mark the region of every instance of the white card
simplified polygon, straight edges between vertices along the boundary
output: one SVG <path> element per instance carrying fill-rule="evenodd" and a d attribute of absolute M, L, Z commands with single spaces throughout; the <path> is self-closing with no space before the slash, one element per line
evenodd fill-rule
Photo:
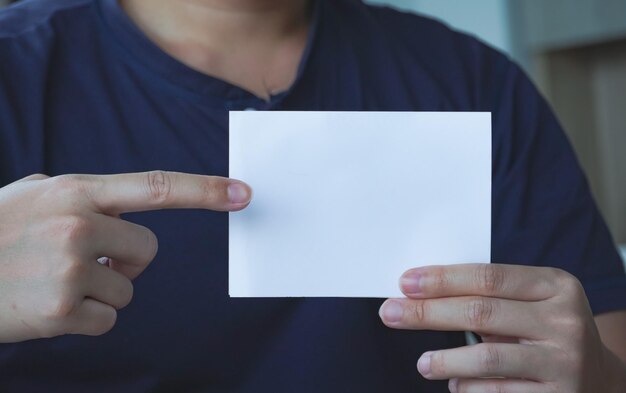
<path fill-rule="evenodd" d="M 491 217 L 491 114 L 481 112 L 310 112 L 247 111 L 230 113 L 229 176 L 247 182 L 254 190 L 252 202 L 246 210 L 229 214 L 229 294 L 234 297 L 400 297 L 398 281 L 404 270 L 419 266 L 490 261 Z"/>

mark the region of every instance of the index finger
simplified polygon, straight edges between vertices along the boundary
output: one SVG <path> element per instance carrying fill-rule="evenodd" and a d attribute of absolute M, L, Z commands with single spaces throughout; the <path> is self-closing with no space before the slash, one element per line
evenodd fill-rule
<path fill-rule="evenodd" d="M 163 171 L 146 172 L 97 176 L 90 177 L 94 184 L 89 189 L 90 198 L 98 210 L 111 214 L 117 214 L 152 210 L 182 208 L 194 208 L 221 211 L 235 211 L 243 209 L 249 204 L 252 192 L 250 187 L 241 181 L 222 177 L 200 175 Z"/>
<path fill-rule="evenodd" d="M 423 267 L 407 270 L 400 279 L 400 286 L 403 293 L 412 298 L 431 298 L 474 295 L 526 301 L 538 301 L 547 299 L 555 295 L 556 288 L 555 284 L 563 272 L 552 268 L 497 264 L 458 264 L 460 265 L 436 266 Z"/>

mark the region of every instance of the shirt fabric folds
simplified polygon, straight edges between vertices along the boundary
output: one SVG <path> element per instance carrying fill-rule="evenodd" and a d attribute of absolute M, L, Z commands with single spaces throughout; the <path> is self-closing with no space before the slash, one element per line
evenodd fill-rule
<path fill-rule="evenodd" d="M 466 111 L 493 111 L 492 262 L 559 267 L 580 278 L 595 314 L 626 308 L 626 280 L 620 259 L 569 144 L 551 110 L 521 70 L 506 57 L 470 36 L 458 33 L 433 20 L 351 0 L 314 0 L 312 27 L 297 79 L 290 89 L 265 101 L 234 85 L 196 71 L 173 59 L 148 40 L 113 0 L 25 0 L 0 12 L 0 186 L 34 173 L 53 175 L 72 173 L 106 174 L 157 169 L 228 176 L 228 110 Z M 385 328 L 377 315 L 382 299 L 230 299 L 227 294 L 227 213 L 189 210 L 128 214 L 124 218 L 151 228 L 159 238 L 159 255 L 136 281 L 134 301 L 119 313 L 116 327 L 101 337 L 69 336 L 0 345 L 0 392 L 415 392 L 430 393 L 447 392 L 447 382 L 426 382 L 416 371 L 416 360 L 424 351 L 465 345 L 463 333 L 402 331 Z"/>

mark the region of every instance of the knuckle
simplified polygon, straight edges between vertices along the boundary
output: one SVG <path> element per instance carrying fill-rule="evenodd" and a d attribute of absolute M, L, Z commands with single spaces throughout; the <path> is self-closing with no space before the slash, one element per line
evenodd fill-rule
<path fill-rule="evenodd" d="M 148 258 L 148 262 L 152 261 L 156 256 L 158 251 L 158 239 L 156 235 L 156 234 L 147 228 L 146 233 L 146 247 Z"/>
<path fill-rule="evenodd" d="M 485 393 L 506 393 L 510 392 L 505 385 L 499 382 L 493 382 L 486 385 L 481 386 L 480 392 Z M 476 385 L 472 384 L 468 384 L 463 381 L 459 381 L 459 384 L 457 389 L 457 393 L 465 393 L 476 392 Z"/>
<path fill-rule="evenodd" d="M 52 319 L 44 317 L 44 322 L 39 324 L 35 329 L 39 338 L 51 338 L 56 337 L 62 335 L 66 333 L 62 328 L 62 324 L 57 322 L 57 320 Z"/>
<path fill-rule="evenodd" d="M 447 376 L 447 370 L 444 355 L 440 352 L 436 352 L 432 354 L 430 366 L 432 375 L 439 376 Z"/>
<path fill-rule="evenodd" d="M 549 270 L 552 273 L 553 277 L 553 281 L 557 283 L 557 284 L 561 284 L 564 283 L 570 279 L 570 274 L 566 271 L 562 269 L 558 268 L 550 267 Z"/>
<path fill-rule="evenodd" d="M 566 297 L 571 298 L 574 296 L 578 296 L 584 294 L 584 290 L 579 280 L 573 275 L 563 270 L 559 269 L 555 269 L 556 277 L 556 282 L 560 293 L 566 294 Z"/>
<path fill-rule="evenodd" d="M 561 330 L 565 333 L 567 337 L 573 340 L 578 341 L 583 340 L 587 334 L 589 329 L 585 321 L 581 318 L 572 314 L 571 316 L 563 317 L 561 321 Z"/>
<path fill-rule="evenodd" d="M 100 336 L 110 331 L 115 326 L 117 318 L 117 311 L 112 307 L 108 307 L 105 309 L 98 310 L 97 314 L 93 315 L 89 318 L 85 318 L 79 321 L 70 329 L 70 333 L 77 334 L 81 334 L 91 336 Z"/>
<path fill-rule="evenodd" d="M 458 384 L 457 391 L 457 393 L 470 393 L 473 391 L 474 387 L 466 383 L 462 380 L 460 380 Z M 485 393 L 493 393 L 483 390 L 480 392 Z"/>
<path fill-rule="evenodd" d="M 421 300 L 412 301 L 411 312 L 414 322 L 419 324 L 424 322 L 426 320 L 427 316 L 427 306 L 425 301 Z"/>
<path fill-rule="evenodd" d="M 500 292 L 503 287 L 505 279 L 505 272 L 503 267 L 495 264 L 482 264 L 477 270 L 477 275 L 476 280 L 478 284 L 479 288 L 483 289 L 487 294 L 494 294 Z"/>
<path fill-rule="evenodd" d="M 171 174 L 168 172 L 160 170 L 146 172 L 146 191 L 151 200 L 158 204 L 162 204 L 168 201 L 170 198 L 172 190 L 172 181 Z"/>
<path fill-rule="evenodd" d="M 487 391 L 484 393 L 505 393 L 507 392 L 506 388 L 502 383 L 496 382 L 487 387 Z"/>
<path fill-rule="evenodd" d="M 588 357 L 583 351 L 575 350 L 562 350 L 550 355 L 550 360 L 554 361 L 554 364 L 561 364 L 565 366 L 574 375 L 582 375 L 579 373 L 584 373 L 587 366 Z"/>
<path fill-rule="evenodd" d="M 70 264 L 66 270 L 64 275 L 68 280 L 68 281 L 72 283 L 76 283 L 83 282 L 85 278 L 89 273 L 91 268 L 90 263 L 95 263 L 90 261 L 76 261 Z"/>
<path fill-rule="evenodd" d="M 449 285 L 449 278 L 444 269 L 436 268 L 432 273 L 432 283 L 434 291 L 438 293 L 444 292 Z"/>
<path fill-rule="evenodd" d="M 55 230 L 57 236 L 64 241 L 72 244 L 76 242 L 84 240 L 90 237 L 93 233 L 93 229 L 90 222 L 86 217 L 79 215 L 67 215 L 58 220 Z"/>
<path fill-rule="evenodd" d="M 40 173 L 34 173 L 24 178 L 25 179 L 34 179 L 32 180 L 39 179 L 47 179 L 48 177 L 47 175 Z"/>
<path fill-rule="evenodd" d="M 73 298 L 69 296 L 62 295 L 50 300 L 44 308 L 43 312 L 43 316 L 45 320 L 53 322 L 57 322 L 64 319 L 68 317 L 73 313 L 77 306 L 77 301 Z M 54 328 L 51 330 L 55 330 Z"/>
<path fill-rule="evenodd" d="M 78 200 L 84 197 L 86 193 L 86 188 L 84 176 L 73 174 L 66 175 L 59 175 L 45 180 L 49 183 L 55 197 L 72 200 Z"/>
<path fill-rule="evenodd" d="M 483 372 L 490 373 L 497 372 L 501 367 L 502 358 L 500 353 L 496 347 L 492 345 L 485 345 L 480 348 L 479 355 L 479 366 Z"/>
<path fill-rule="evenodd" d="M 127 279 L 126 283 L 125 288 L 123 292 L 124 293 L 122 299 L 120 303 L 121 303 L 119 309 L 123 308 L 129 305 L 132 300 L 134 292 L 134 286 L 133 286 L 131 281 Z"/>
<path fill-rule="evenodd" d="M 98 324 L 98 325 L 94 330 L 93 334 L 96 335 L 102 335 L 108 332 L 115 326 L 117 318 L 117 312 L 113 309 L 102 322 Z"/>
<path fill-rule="evenodd" d="M 555 273 L 553 284 L 557 289 L 555 298 L 560 305 L 567 309 L 574 307 L 578 309 L 584 305 L 588 305 L 588 299 L 582 284 L 577 277 L 563 270 L 558 269 L 554 269 Z"/>
<path fill-rule="evenodd" d="M 507 391 L 504 385 L 500 383 L 492 383 L 481 386 L 479 391 L 483 393 L 506 393 Z M 463 380 L 460 380 L 457 389 L 457 393 L 465 393 L 476 392 L 476 385 L 472 383 L 467 383 Z"/>
<path fill-rule="evenodd" d="M 82 282 L 84 282 L 89 273 L 88 272 L 89 268 L 87 263 L 83 262 L 77 262 L 73 263 L 70 263 L 59 271 L 60 282 L 63 286 L 69 290 L 77 287 Z"/>
<path fill-rule="evenodd" d="M 109 311 L 99 316 L 97 322 L 82 327 L 80 332 L 77 333 L 84 334 L 90 336 L 99 336 L 104 334 L 108 332 L 115 326 L 117 318 L 117 311 L 114 309 L 110 309 Z"/>
<path fill-rule="evenodd" d="M 207 200 L 216 202 L 225 200 L 227 193 L 225 189 L 226 184 L 216 178 L 208 177 L 202 182 L 203 193 L 207 199 Z"/>
<path fill-rule="evenodd" d="M 494 313 L 495 304 L 491 301 L 484 298 L 477 298 L 468 302 L 465 307 L 465 317 L 469 328 L 473 330 L 480 331 L 489 325 L 493 317 Z"/>

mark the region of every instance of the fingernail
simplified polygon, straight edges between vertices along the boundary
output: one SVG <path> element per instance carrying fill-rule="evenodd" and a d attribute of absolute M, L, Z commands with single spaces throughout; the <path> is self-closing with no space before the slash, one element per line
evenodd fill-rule
<path fill-rule="evenodd" d="M 402 319 L 403 313 L 403 308 L 401 304 L 397 301 L 389 300 L 382 304 L 380 311 L 379 309 L 379 314 L 382 320 L 386 322 L 393 323 L 398 322 Z"/>
<path fill-rule="evenodd" d="M 415 271 L 411 271 L 406 273 L 401 277 L 400 282 L 400 287 L 403 293 L 410 295 L 419 295 L 421 292 L 421 275 Z"/>
<path fill-rule="evenodd" d="M 448 388 L 450 392 L 451 393 L 457 393 L 458 383 L 458 379 L 456 378 L 454 378 L 449 380 Z"/>
<path fill-rule="evenodd" d="M 427 352 L 422 355 L 418 361 L 417 366 L 418 370 L 423 376 L 427 377 L 431 372 L 431 359 L 433 352 Z"/>
<path fill-rule="evenodd" d="M 231 203 L 235 203 L 237 204 L 249 202 L 251 193 L 249 187 L 242 183 L 238 182 L 232 182 L 227 188 L 227 192 L 228 198 Z"/>

